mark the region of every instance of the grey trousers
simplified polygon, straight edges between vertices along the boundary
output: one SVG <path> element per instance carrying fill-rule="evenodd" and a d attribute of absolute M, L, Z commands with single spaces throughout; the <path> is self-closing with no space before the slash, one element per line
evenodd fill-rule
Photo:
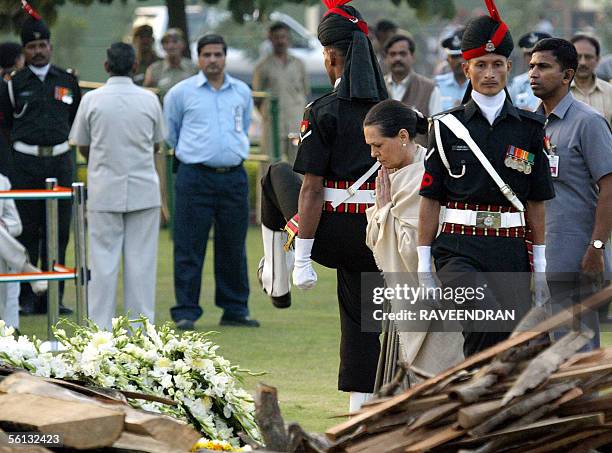
<path fill-rule="evenodd" d="M 6 273 L 21 272 L 21 270 L 27 262 L 27 252 L 24 246 L 17 241 L 6 229 L 0 227 L 0 273 Z M 0 284 L 0 319 L 5 320 L 6 324 L 13 327 L 19 327 L 18 308 L 19 286 L 21 285 L 17 282 Z"/>
<path fill-rule="evenodd" d="M 132 318 L 143 315 L 154 323 L 157 259 L 160 213 L 160 207 L 122 213 L 110 212 L 88 211 L 89 237 L 89 254 L 91 273 L 91 280 L 89 285 L 88 302 L 89 318 L 102 328 L 111 329 L 112 319 L 115 315 L 118 278 L 121 260 L 123 257 L 123 282 L 124 310 Z"/>

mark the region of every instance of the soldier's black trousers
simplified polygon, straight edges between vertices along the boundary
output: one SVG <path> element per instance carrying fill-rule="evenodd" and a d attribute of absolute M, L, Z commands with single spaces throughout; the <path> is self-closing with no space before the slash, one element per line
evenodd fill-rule
<path fill-rule="evenodd" d="M 530 270 L 528 255 L 524 240 L 519 238 L 471 236 L 441 233 L 431 246 L 438 276 L 445 287 L 484 287 L 486 296 L 481 306 L 464 304 L 463 308 L 480 308 L 496 310 L 514 310 L 516 323 L 505 325 L 503 331 L 494 331 L 495 323 L 489 329 L 481 325 L 462 322 L 464 341 L 464 355 L 467 357 L 508 338 L 514 325 L 520 321 L 530 308 L 531 298 L 529 274 Z"/>
<path fill-rule="evenodd" d="M 70 151 L 55 157 L 37 157 L 14 151 L 13 158 L 13 169 L 11 183 L 13 189 L 45 189 L 45 178 L 57 178 L 59 186 L 70 187 L 73 181 L 73 165 Z M 46 227 L 45 200 L 17 200 L 16 204 L 23 226 L 22 234 L 17 238 L 27 249 L 31 263 L 47 270 Z M 65 254 L 69 236 L 72 209 L 70 200 L 58 200 L 59 246 L 58 264 L 65 264 Z M 29 298 L 34 298 L 35 304 L 42 308 L 46 307 L 46 297 L 39 298 L 34 295 L 29 284 L 21 283 L 20 304 Z M 64 283 L 60 282 L 60 302 L 62 299 Z"/>
<path fill-rule="evenodd" d="M 372 253 L 365 243 L 365 232 L 367 221 L 365 215 L 323 212 L 315 237 L 312 253 L 312 259 L 323 266 L 336 269 L 337 273 L 337 295 L 339 303 L 341 331 L 340 360 L 338 387 L 340 391 L 372 392 L 380 350 L 379 333 L 361 332 L 361 272 L 378 272 Z M 274 230 L 282 229 L 288 220 L 297 213 L 301 180 L 287 163 L 272 164 L 262 179 L 262 223 L 267 227 Z"/>

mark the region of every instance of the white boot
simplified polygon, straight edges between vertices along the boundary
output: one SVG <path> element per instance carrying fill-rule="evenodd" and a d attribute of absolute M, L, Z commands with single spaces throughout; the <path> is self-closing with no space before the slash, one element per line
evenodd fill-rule
<path fill-rule="evenodd" d="M 290 279 L 291 271 L 288 266 L 293 267 L 293 251 L 289 252 L 285 252 L 284 245 L 287 239 L 287 234 L 283 231 L 273 231 L 262 224 L 262 237 L 264 249 L 264 255 L 259 264 L 258 275 L 264 291 L 270 296 L 274 305 L 278 308 L 287 308 L 291 305 L 290 288 Z"/>
<path fill-rule="evenodd" d="M 372 397 L 371 393 L 354 392 L 350 392 L 349 407 L 349 413 L 353 414 L 354 413 L 360 410 L 363 404 Z"/>
<path fill-rule="evenodd" d="M 46 292 L 48 288 L 48 281 L 44 280 L 37 281 L 31 281 L 30 284 L 35 295 L 40 295 Z M 20 272 L 27 273 L 41 273 L 42 271 L 27 261 Z"/>

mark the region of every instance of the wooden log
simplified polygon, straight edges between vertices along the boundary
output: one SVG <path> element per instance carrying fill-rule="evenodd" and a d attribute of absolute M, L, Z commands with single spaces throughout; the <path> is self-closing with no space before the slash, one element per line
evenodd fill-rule
<path fill-rule="evenodd" d="M 277 392 L 276 388 L 260 383 L 257 387 L 256 391 L 255 402 L 256 413 L 255 417 L 258 425 L 260 428 L 265 445 L 267 449 L 283 452 L 287 451 L 288 445 L 288 437 L 278 403 Z"/>
<path fill-rule="evenodd" d="M 149 437 L 128 432 L 123 432 L 119 438 L 114 442 L 109 450 L 112 452 L 117 452 L 126 453 L 130 452 L 155 453 L 184 453 L 186 450 L 175 448 L 168 444 L 158 440 Z"/>
<path fill-rule="evenodd" d="M 306 432 L 296 423 L 292 423 L 287 427 L 288 437 L 288 452 L 302 452 L 323 453 L 331 447 L 329 441 L 321 436 L 310 434 Z"/>
<path fill-rule="evenodd" d="M 402 449 L 411 443 L 414 443 L 426 437 L 429 433 L 425 430 L 416 431 L 410 435 L 406 436 L 404 432 L 403 426 L 388 432 L 368 437 L 345 447 L 344 451 L 347 453 L 390 452 L 394 449 Z"/>
<path fill-rule="evenodd" d="M 496 384 L 498 380 L 498 376 L 494 374 L 489 374 L 477 379 L 473 380 L 449 392 L 449 396 L 451 399 L 458 400 L 465 404 L 473 403 L 479 400 L 481 396 L 482 396 L 489 392 L 491 387 Z"/>
<path fill-rule="evenodd" d="M 465 434 L 465 430 L 461 429 L 458 425 L 455 424 L 450 426 L 444 427 L 432 433 L 425 439 L 411 445 L 403 451 L 409 453 L 416 453 L 425 452 L 451 441 Z"/>
<path fill-rule="evenodd" d="M 597 398 L 579 399 L 563 405 L 559 410 L 559 415 L 565 416 L 581 414 L 587 412 L 599 412 L 612 411 L 612 395 L 605 395 Z"/>
<path fill-rule="evenodd" d="M 201 438 L 201 434 L 196 431 L 192 426 L 176 419 L 163 415 L 146 412 L 137 410 L 130 407 L 125 407 L 125 430 L 131 433 L 150 437 L 155 440 L 166 443 L 171 447 L 183 451 L 189 451 L 196 442 Z"/>
<path fill-rule="evenodd" d="M 525 451 L 529 451 L 529 453 L 545 453 L 557 451 L 562 451 L 572 444 L 593 436 L 599 434 L 606 432 L 605 430 L 589 430 L 580 432 L 573 434 L 562 433 L 544 437 L 537 440 L 530 440 L 529 443 L 518 445 L 514 448 L 508 449 L 503 453 L 524 453 Z"/>
<path fill-rule="evenodd" d="M 532 360 L 528 366 L 521 374 L 514 385 L 504 396 L 502 400 L 502 406 L 506 405 L 513 399 L 536 387 L 543 382 L 552 374 L 558 370 L 559 366 L 589 342 L 594 335 L 592 331 L 586 332 L 580 332 L 570 331 L 570 332 Z"/>
<path fill-rule="evenodd" d="M 580 442 L 571 446 L 571 453 L 589 453 L 594 450 L 606 445 L 612 443 L 612 432 L 610 430 L 604 433 L 595 435 L 589 438 L 581 440 Z"/>
<path fill-rule="evenodd" d="M 473 404 L 460 409 L 458 413 L 458 425 L 465 429 L 469 429 L 481 423 L 489 417 L 497 412 L 501 409 L 501 400 L 493 400 L 485 402 Z"/>
<path fill-rule="evenodd" d="M 389 415 L 371 424 L 365 426 L 365 431 L 369 434 L 373 434 L 381 432 L 387 431 L 399 425 L 408 425 L 416 421 L 418 417 L 408 412 L 399 412 L 401 413 L 393 414 Z"/>
<path fill-rule="evenodd" d="M 451 414 L 456 412 L 456 410 L 461 404 L 457 402 L 450 402 L 437 407 L 431 409 L 422 414 L 415 422 L 407 426 L 405 433 L 408 434 L 416 430 L 426 426 L 435 422 Z"/>
<path fill-rule="evenodd" d="M 334 440 L 356 429 L 359 425 L 381 417 L 388 411 L 393 409 L 397 405 L 412 399 L 433 388 L 438 384 L 459 372 L 473 367 L 482 363 L 513 347 L 523 344 L 539 336 L 544 332 L 548 332 L 568 323 L 577 315 L 588 310 L 591 310 L 606 302 L 612 295 L 612 284 L 608 286 L 598 293 L 589 297 L 581 304 L 577 306 L 573 313 L 563 311 L 540 323 L 529 331 L 523 332 L 469 357 L 465 361 L 430 379 L 421 383 L 399 395 L 370 410 L 356 416 L 327 430 L 326 434 L 330 439 Z"/>
<path fill-rule="evenodd" d="M 470 435 L 477 437 L 483 436 L 508 420 L 522 416 L 533 410 L 558 398 L 566 392 L 574 388 L 576 383 L 569 382 L 567 383 L 560 383 L 528 396 L 510 406 L 503 408 L 479 425 L 470 431 Z"/>
<path fill-rule="evenodd" d="M 0 396 L 0 427 L 24 427 L 28 430 L 37 431 L 48 434 L 61 434 L 65 446 L 80 449 L 110 447 L 119 437 L 124 427 L 124 414 L 120 411 L 100 407 L 94 404 L 78 403 L 35 395 L 19 394 L 5 394 Z"/>

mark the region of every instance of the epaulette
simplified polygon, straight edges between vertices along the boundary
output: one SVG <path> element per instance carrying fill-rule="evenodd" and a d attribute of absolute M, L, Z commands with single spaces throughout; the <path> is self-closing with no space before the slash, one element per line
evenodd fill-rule
<path fill-rule="evenodd" d="M 464 104 L 459 104 L 461 105 L 456 106 L 444 111 L 435 114 L 431 116 L 431 119 L 435 119 L 445 114 L 456 112 L 464 110 L 465 106 Z"/>
<path fill-rule="evenodd" d="M 517 110 L 520 116 L 533 120 L 537 122 L 541 125 L 543 126 L 545 124 L 546 120 L 545 116 L 535 112 L 530 111 L 517 108 Z"/>
<path fill-rule="evenodd" d="M 306 106 L 307 109 L 310 108 L 317 106 L 326 100 L 331 100 L 333 96 L 336 93 L 333 91 L 329 93 L 327 93 L 311 102 Z"/>
<path fill-rule="evenodd" d="M 79 75 L 77 70 L 72 68 L 68 68 L 64 71 L 73 77 L 78 80 L 78 77 Z"/>

